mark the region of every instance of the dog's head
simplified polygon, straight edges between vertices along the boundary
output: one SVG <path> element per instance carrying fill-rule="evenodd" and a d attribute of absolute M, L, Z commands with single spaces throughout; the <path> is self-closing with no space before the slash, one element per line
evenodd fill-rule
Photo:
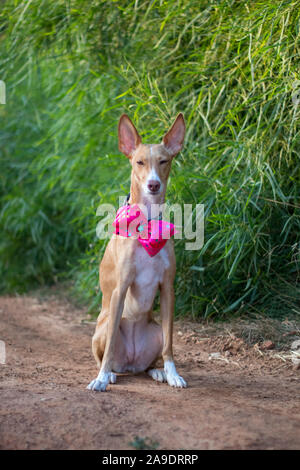
<path fill-rule="evenodd" d="M 164 137 L 161 144 L 143 144 L 140 136 L 129 117 L 124 113 L 119 120 L 118 134 L 119 140 L 119 150 L 129 158 L 132 166 L 132 176 L 136 178 L 144 194 L 154 196 L 159 195 L 165 191 L 173 157 L 180 152 L 182 148 L 185 134 L 185 122 L 182 114 L 180 113 L 170 129 Z"/>

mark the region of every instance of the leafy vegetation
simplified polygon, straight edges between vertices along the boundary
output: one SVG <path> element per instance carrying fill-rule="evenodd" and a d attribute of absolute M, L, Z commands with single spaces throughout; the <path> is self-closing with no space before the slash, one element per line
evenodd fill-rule
<path fill-rule="evenodd" d="M 98 265 L 106 244 L 96 238 L 96 209 L 101 202 L 117 204 L 119 196 L 129 193 L 130 168 L 127 160 L 117 150 L 117 123 L 120 113 L 127 112 L 136 124 L 145 142 L 158 142 L 178 112 L 183 111 L 187 124 L 187 136 L 184 150 L 174 161 L 167 197 L 173 202 L 205 204 L 205 242 L 201 251 L 185 251 L 185 240 L 176 240 L 177 270 L 177 314 L 190 313 L 194 316 L 218 317 L 249 310 L 279 316 L 291 310 L 299 314 L 299 240 L 300 218 L 299 105 L 294 98 L 299 76 L 299 10 L 297 1 L 243 2 L 228 0 L 111 1 L 105 0 L 5 1 L 0 16 L 0 78 L 6 82 L 7 105 L 0 105 L 1 213 L 0 267 L 2 291 L 23 291 L 35 284 L 49 283 L 61 279 L 72 279 L 74 292 L 94 310 L 99 308 Z"/>
<path fill-rule="evenodd" d="M 138 450 L 156 450 L 158 447 L 159 445 L 160 444 L 152 440 L 147 437 L 146 438 L 142 438 L 137 436 L 135 436 L 133 441 L 129 442 L 129 445 L 135 449 Z"/>

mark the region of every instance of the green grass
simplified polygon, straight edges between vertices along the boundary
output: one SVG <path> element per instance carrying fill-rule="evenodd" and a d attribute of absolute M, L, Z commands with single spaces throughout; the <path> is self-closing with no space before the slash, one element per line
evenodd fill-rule
<path fill-rule="evenodd" d="M 201 251 L 185 251 L 185 241 L 176 241 L 177 271 L 176 284 L 176 314 L 221 318 L 250 310 L 277 317 L 292 311 L 299 313 L 299 242 L 300 216 L 299 106 L 292 102 L 293 85 L 299 77 L 299 10 L 297 1 L 260 2 L 172 0 L 147 2 L 62 0 L 55 2 L 49 0 L 28 2 L 7 0 L 0 14 L 0 78 L 6 82 L 8 104 L 0 105 L 1 215 L 0 267 L 2 291 L 23 291 L 33 286 L 70 278 L 73 282 L 73 293 L 94 311 L 99 308 L 98 265 L 106 244 L 96 238 L 96 209 L 101 202 L 117 204 L 118 196 L 128 194 L 130 171 L 127 159 L 117 151 L 117 122 L 121 113 L 127 112 L 135 122 L 145 142 L 158 142 L 178 112 L 183 111 L 187 124 L 187 133 L 184 151 L 174 160 L 167 197 L 172 203 L 205 203 L 205 242 Z"/>
<path fill-rule="evenodd" d="M 147 437 L 146 438 L 142 438 L 137 436 L 135 436 L 133 441 L 129 442 L 129 446 L 133 447 L 136 450 L 155 450 L 159 447 L 159 443 L 156 442 L 152 440 Z"/>

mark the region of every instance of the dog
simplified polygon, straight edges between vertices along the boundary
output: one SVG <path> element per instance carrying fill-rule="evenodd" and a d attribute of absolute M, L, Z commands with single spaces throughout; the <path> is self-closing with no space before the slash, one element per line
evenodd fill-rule
<path fill-rule="evenodd" d="M 174 363 L 172 343 L 174 299 L 175 258 L 173 240 L 169 238 L 155 256 L 150 256 L 136 238 L 125 237 L 114 233 L 107 246 L 99 269 L 100 287 L 103 295 L 101 308 L 92 342 L 92 351 L 100 371 L 96 379 L 92 380 L 87 389 L 95 391 L 105 391 L 109 383 L 116 383 L 116 373 L 132 372 L 136 374 L 144 371 L 157 382 L 167 382 L 170 386 L 182 388 L 187 386 L 186 382 L 178 373 Z M 173 158 L 182 150 L 185 133 L 185 123 L 183 115 L 180 113 L 160 144 L 143 144 L 139 134 L 129 117 L 125 113 L 120 117 L 118 129 L 119 149 L 129 160 L 132 166 L 130 192 L 127 206 L 140 205 L 147 208 L 148 215 L 152 205 L 164 205 L 167 183 Z M 160 290 L 160 305 L 161 325 L 154 321 L 152 314 L 153 303 L 158 290 Z M 164 364 L 163 370 L 155 368 L 156 361 L 162 357 Z"/>

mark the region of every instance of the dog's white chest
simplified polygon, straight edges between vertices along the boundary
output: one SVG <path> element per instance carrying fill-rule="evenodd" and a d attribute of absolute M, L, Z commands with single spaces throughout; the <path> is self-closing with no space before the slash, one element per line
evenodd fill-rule
<path fill-rule="evenodd" d="M 162 283 L 165 272 L 170 266 L 170 263 L 168 253 L 165 247 L 153 257 L 150 257 L 146 251 L 142 246 L 138 246 L 136 252 L 134 260 L 136 273 L 134 282 L 133 283 L 128 290 L 125 301 L 123 316 L 127 318 L 137 319 L 147 313 L 152 309 L 153 302 L 160 283 Z"/>
<path fill-rule="evenodd" d="M 170 262 L 169 264 L 168 254 L 165 247 L 158 252 L 154 257 L 150 257 L 144 248 L 138 246 L 135 260 L 136 276 L 135 283 L 142 287 L 154 284 L 158 285 L 158 283 L 162 282 L 165 270 L 169 268 Z"/>

